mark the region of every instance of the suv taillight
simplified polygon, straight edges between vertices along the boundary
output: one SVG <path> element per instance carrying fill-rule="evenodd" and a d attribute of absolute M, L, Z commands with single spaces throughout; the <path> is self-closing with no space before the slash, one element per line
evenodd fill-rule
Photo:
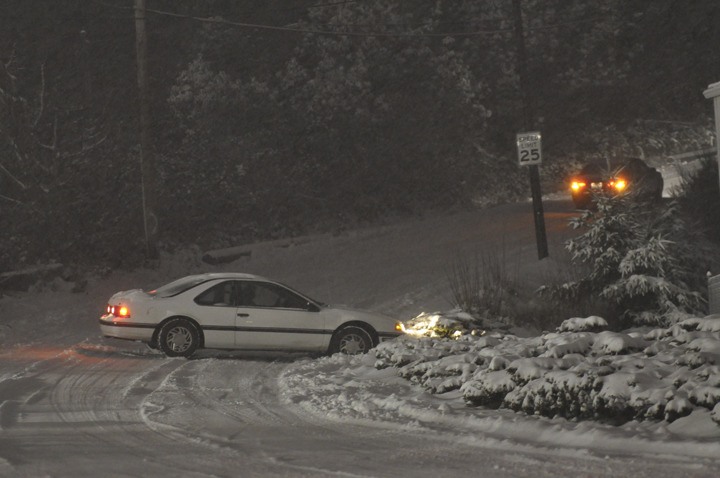
<path fill-rule="evenodd" d="M 586 187 L 586 183 L 583 181 L 577 181 L 577 180 L 571 182 L 571 189 L 574 191 L 578 191 Z"/>

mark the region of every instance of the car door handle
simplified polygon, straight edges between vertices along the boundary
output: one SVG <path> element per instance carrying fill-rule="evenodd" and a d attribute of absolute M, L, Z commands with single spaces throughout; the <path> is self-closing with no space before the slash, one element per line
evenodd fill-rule
<path fill-rule="evenodd" d="M 237 316 L 240 317 L 249 317 L 249 314 L 247 313 L 238 313 Z"/>

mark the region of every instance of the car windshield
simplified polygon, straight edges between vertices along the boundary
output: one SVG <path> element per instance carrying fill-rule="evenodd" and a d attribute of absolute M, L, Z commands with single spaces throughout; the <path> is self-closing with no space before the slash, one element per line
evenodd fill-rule
<path fill-rule="evenodd" d="M 195 286 L 207 281 L 207 277 L 201 276 L 189 276 L 177 280 L 162 286 L 154 290 L 148 292 L 149 295 L 162 298 L 175 296 Z"/>

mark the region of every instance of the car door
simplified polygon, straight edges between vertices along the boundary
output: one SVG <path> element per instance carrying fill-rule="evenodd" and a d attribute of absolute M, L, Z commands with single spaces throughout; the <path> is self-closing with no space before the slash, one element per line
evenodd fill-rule
<path fill-rule="evenodd" d="M 240 281 L 238 292 L 237 328 L 235 341 L 238 347 L 252 349 L 279 350 L 320 350 L 326 346 L 328 334 L 323 316 L 319 312 L 319 308 L 307 299 L 287 288 L 278 284 L 264 281 Z"/>
<path fill-rule="evenodd" d="M 236 281 L 228 280 L 212 286 L 194 298 L 193 315 L 203 330 L 205 346 L 209 348 L 235 348 L 235 331 L 237 315 L 237 292 Z"/>

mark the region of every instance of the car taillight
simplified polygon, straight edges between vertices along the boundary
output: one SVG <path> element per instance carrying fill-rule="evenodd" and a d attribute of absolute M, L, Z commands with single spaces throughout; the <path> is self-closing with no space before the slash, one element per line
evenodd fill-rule
<path fill-rule="evenodd" d="M 578 191 L 586 187 L 586 183 L 582 181 L 572 181 L 571 184 L 571 189 L 574 191 Z"/>
<path fill-rule="evenodd" d="M 614 180 L 611 184 L 613 188 L 617 191 L 621 191 L 625 190 L 627 186 L 627 182 L 625 180 L 621 179 L 616 179 L 618 180 Z"/>
<path fill-rule="evenodd" d="M 108 305 L 106 309 L 107 313 L 115 316 L 121 318 L 130 318 L 130 312 L 128 307 L 120 305 L 114 306 Z"/>

